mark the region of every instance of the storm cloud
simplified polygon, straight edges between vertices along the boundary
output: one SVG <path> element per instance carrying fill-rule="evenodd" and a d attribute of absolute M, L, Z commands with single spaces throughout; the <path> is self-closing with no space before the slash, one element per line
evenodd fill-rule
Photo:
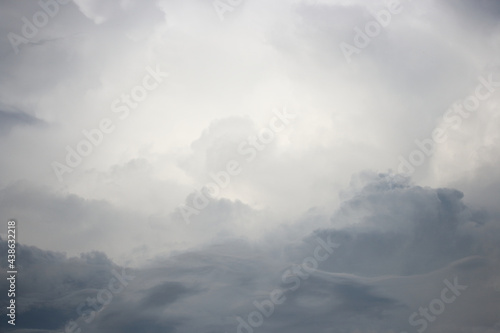
<path fill-rule="evenodd" d="M 0 14 L 0 220 L 16 219 L 16 326 L 7 323 L 8 298 L 0 297 L 1 330 L 23 333 L 88 332 L 320 332 L 353 333 L 389 332 L 500 333 L 500 210 L 498 204 L 500 189 L 499 89 L 500 9 L 497 1 L 399 0 L 174 1 L 170 0 L 43 0 L 1 2 Z M 0 229 L 1 268 L 7 272 L 8 235 Z M 1 294 L 9 290 L 11 281 L 0 280 Z"/>

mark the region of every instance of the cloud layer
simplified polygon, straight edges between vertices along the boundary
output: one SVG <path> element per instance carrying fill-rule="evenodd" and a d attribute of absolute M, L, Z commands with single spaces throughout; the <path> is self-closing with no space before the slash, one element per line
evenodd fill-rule
<path fill-rule="evenodd" d="M 17 219 L 19 275 L 18 319 L 14 332 L 121 332 L 421 332 L 499 333 L 499 294 L 500 182 L 499 164 L 500 7 L 497 1 L 447 0 L 400 1 L 322 0 L 251 1 L 95 0 L 3 1 L 0 8 L 0 219 Z M 6 235 L 1 229 L 1 253 L 7 252 Z M 14 329 L 1 321 L 2 329 Z M 9 288 L 5 279 L 0 289 Z"/>
<path fill-rule="evenodd" d="M 423 329 L 426 316 L 419 314 L 419 307 L 428 307 L 450 285 L 459 287 L 455 298 L 437 317 L 430 312 L 432 320 L 425 323 L 426 332 L 498 332 L 496 305 L 500 299 L 498 259 L 500 230 L 497 216 L 487 216 L 464 205 L 461 192 L 455 190 L 423 188 L 408 183 L 408 179 L 388 174 L 363 174 L 358 177 L 358 188 L 351 186 L 351 196 L 330 219 L 330 227 L 320 229 L 300 239 L 269 235 L 259 243 L 243 241 L 222 243 L 168 257 L 153 259 L 136 270 L 120 270 L 104 254 L 96 252 L 82 255 L 78 258 L 68 258 L 61 254 L 24 246 L 19 249 L 20 268 L 24 272 L 18 283 L 24 290 L 18 299 L 20 322 L 17 329 L 37 329 L 52 332 L 69 323 L 92 332 L 157 331 L 187 332 L 195 330 L 209 332 L 232 331 L 247 332 L 248 328 L 266 332 L 286 331 L 301 332 L 306 329 L 341 332 L 397 332 Z M 99 299 L 99 292 L 120 283 L 110 281 L 117 273 L 133 278 L 101 308 L 95 310 L 86 303 L 87 297 Z M 269 301 L 274 290 L 280 290 L 279 302 L 270 311 Z M 309 214 L 299 223 L 309 223 L 319 217 Z M 444 300 L 453 298 L 454 288 L 444 294 Z M 316 267 L 306 261 L 312 257 L 317 258 Z M 259 325 L 259 316 L 252 315 L 256 310 L 263 319 Z M 413 319 L 413 326 L 408 320 L 415 313 Z M 2 249 L 7 247 L 3 240 Z M 107 299 L 102 292 L 101 299 Z"/>

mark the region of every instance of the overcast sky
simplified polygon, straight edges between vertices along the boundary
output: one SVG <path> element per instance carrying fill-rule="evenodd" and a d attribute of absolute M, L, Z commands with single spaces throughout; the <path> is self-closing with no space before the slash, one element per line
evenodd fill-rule
<path fill-rule="evenodd" d="M 3 310 L 0 327 L 22 333 L 78 332 L 298 332 L 450 332 L 500 333 L 500 79 L 500 2 L 493 0 L 276 0 L 30 0 L 2 1 L 0 5 L 0 220 L 17 219 L 19 272 L 18 319 L 16 327 L 7 324 Z M 83 302 L 104 290 L 113 298 L 99 310 Z M 281 293 L 270 314 L 258 304 L 268 304 L 274 289 Z M 0 249 L 7 254 L 6 228 L 1 229 Z M 418 311 L 431 305 L 428 317 Z M 121 281 L 123 291 L 109 286 Z"/>

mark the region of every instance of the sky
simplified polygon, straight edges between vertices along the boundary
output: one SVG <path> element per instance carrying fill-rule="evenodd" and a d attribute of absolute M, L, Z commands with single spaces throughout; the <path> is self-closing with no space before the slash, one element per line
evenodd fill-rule
<path fill-rule="evenodd" d="M 24 333 L 87 332 L 225 332 L 434 333 L 500 333 L 500 135 L 500 2 L 492 0 L 183 0 L 18 0 L 0 2 L 0 242 L 2 271 L 7 271 L 8 220 L 16 220 L 17 261 L 16 326 L 7 322 L 9 280 L 0 279 L 1 331 Z"/>

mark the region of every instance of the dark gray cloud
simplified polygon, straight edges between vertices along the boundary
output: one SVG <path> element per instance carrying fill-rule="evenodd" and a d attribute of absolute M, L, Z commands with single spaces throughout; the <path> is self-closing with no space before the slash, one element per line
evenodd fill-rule
<path fill-rule="evenodd" d="M 42 120 L 23 112 L 13 112 L 7 111 L 0 109 L 0 136 L 6 135 L 14 128 L 22 126 L 37 126 L 46 125 L 46 123 Z"/>
<path fill-rule="evenodd" d="M 459 0 L 455 1 L 451 0 L 447 0 L 445 1 L 436 1 L 436 5 L 437 4 L 443 5 L 461 15 L 461 19 L 466 22 L 472 18 L 478 23 L 477 21 L 482 21 L 482 24 L 488 24 L 492 25 L 498 22 L 498 18 L 500 17 L 500 5 L 498 1 L 492 0 L 482 0 L 478 1 L 468 0 Z"/>
<path fill-rule="evenodd" d="M 257 309 L 253 301 L 264 305 L 272 290 L 282 289 L 285 302 L 275 305 L 274 311 L 257 330 L 264 332 L 302 332 L 309 329 L 324 332 L 356 332 L 416 330 L 408 322 L 409 316 L 441 295 L 446 279 L 468 287 L 434 323 L 429 323 L 428 332 L 452 332 L 460 327 L 469 331 L 478 330 L 482 326 L 494 333 L 497 315 L 489 308 L 500 300 L 500 293 L 496 291 L 498 280 L 498 243 L 493 247 L 482 242 L 485 232 L 498 241 L 500 236 L 497 218 L 476 213 L 464 204 L 462 192 L 451 189 L 436 189 L 414 186 L 405 178 L 389 174 L 365 173 L 356 178 L 351 188 L 345 192 L 344 204 L 332 218 L 332 225 L 345 225 L 316 231 L 296 243 L 276 238 L 274 244 L 234 241 L 152 261 L 133 271 L 135 278 L 87 323 L 76 314 L 76 307 L 88 297 L 95 297 L 113 278 L 112 269 L 119 269 L 101 252 L 83 254 L 78 258 L 68 258 L 62 254 L 23 246 L 19 246 L 20 276 L 19 284 L 23 289 L 20 304 L 18 333 L 22 328 L 43 329 L 54 332 L 70 320 L 75 320 L 85 332 L 131 332 L 139 330 L 145 332 L 236 331 L 239 317 L 248 322 L 248 316 Z M 284 273 L 301 264 L 305 258 L 313 256 L 318 239 L 330 239 L 340 246 L 315 269 L 290 275 Z M 1 251 L 6 249 L 6 242 L 2 241 Z"/>
<path fill-rule="evenodd" d="M 143 306 L 141 306 L 145 308 L 154 307 L 159 307 L 166 308 L 170 304 L 176 301 L 183 296 L 189 293 L 190 290 L 185 287 L 185 286 L 178 282 L 166 282 L 152 288 L 148 291 L 146 296 L 143 300 Z"/>
<path fill-rule="evenodd" d="M 88 297 L 95 297 L 98 290 L 105 288 L 113 277 L 112 269 L 121 270 L 110 261 L 105 254 L 97 252 L 86 253 L 78 257 L 67 258 L 65 254 L 61 253 L 41 250 L 35 247 L 19 245 L 15 248 L 17 257 L 16 263 L 18 271 L 22 271 L 22 274 L 17 275 L 16 286 L 16 299 L 17 311 L 16 330 L 22 333 L 26 329 L 55 331 L 64 326 L 68 321 L 77 316 L 76 310 L 78 305 Z M 7 241 L 1 239 L 0 244 L 1 250 L 7 253 Z M 2 316 L 5 316 L 7 302 L 6 298 L 2 298 Z M 7 280 L 1 280 L 0 285 L 2 289 L 8 290 Z M 7 269 L 6 257 L 1 262 L 2 269 Z M 1 327 L 6 328 L 13 328 L 2 320 Z"/>

